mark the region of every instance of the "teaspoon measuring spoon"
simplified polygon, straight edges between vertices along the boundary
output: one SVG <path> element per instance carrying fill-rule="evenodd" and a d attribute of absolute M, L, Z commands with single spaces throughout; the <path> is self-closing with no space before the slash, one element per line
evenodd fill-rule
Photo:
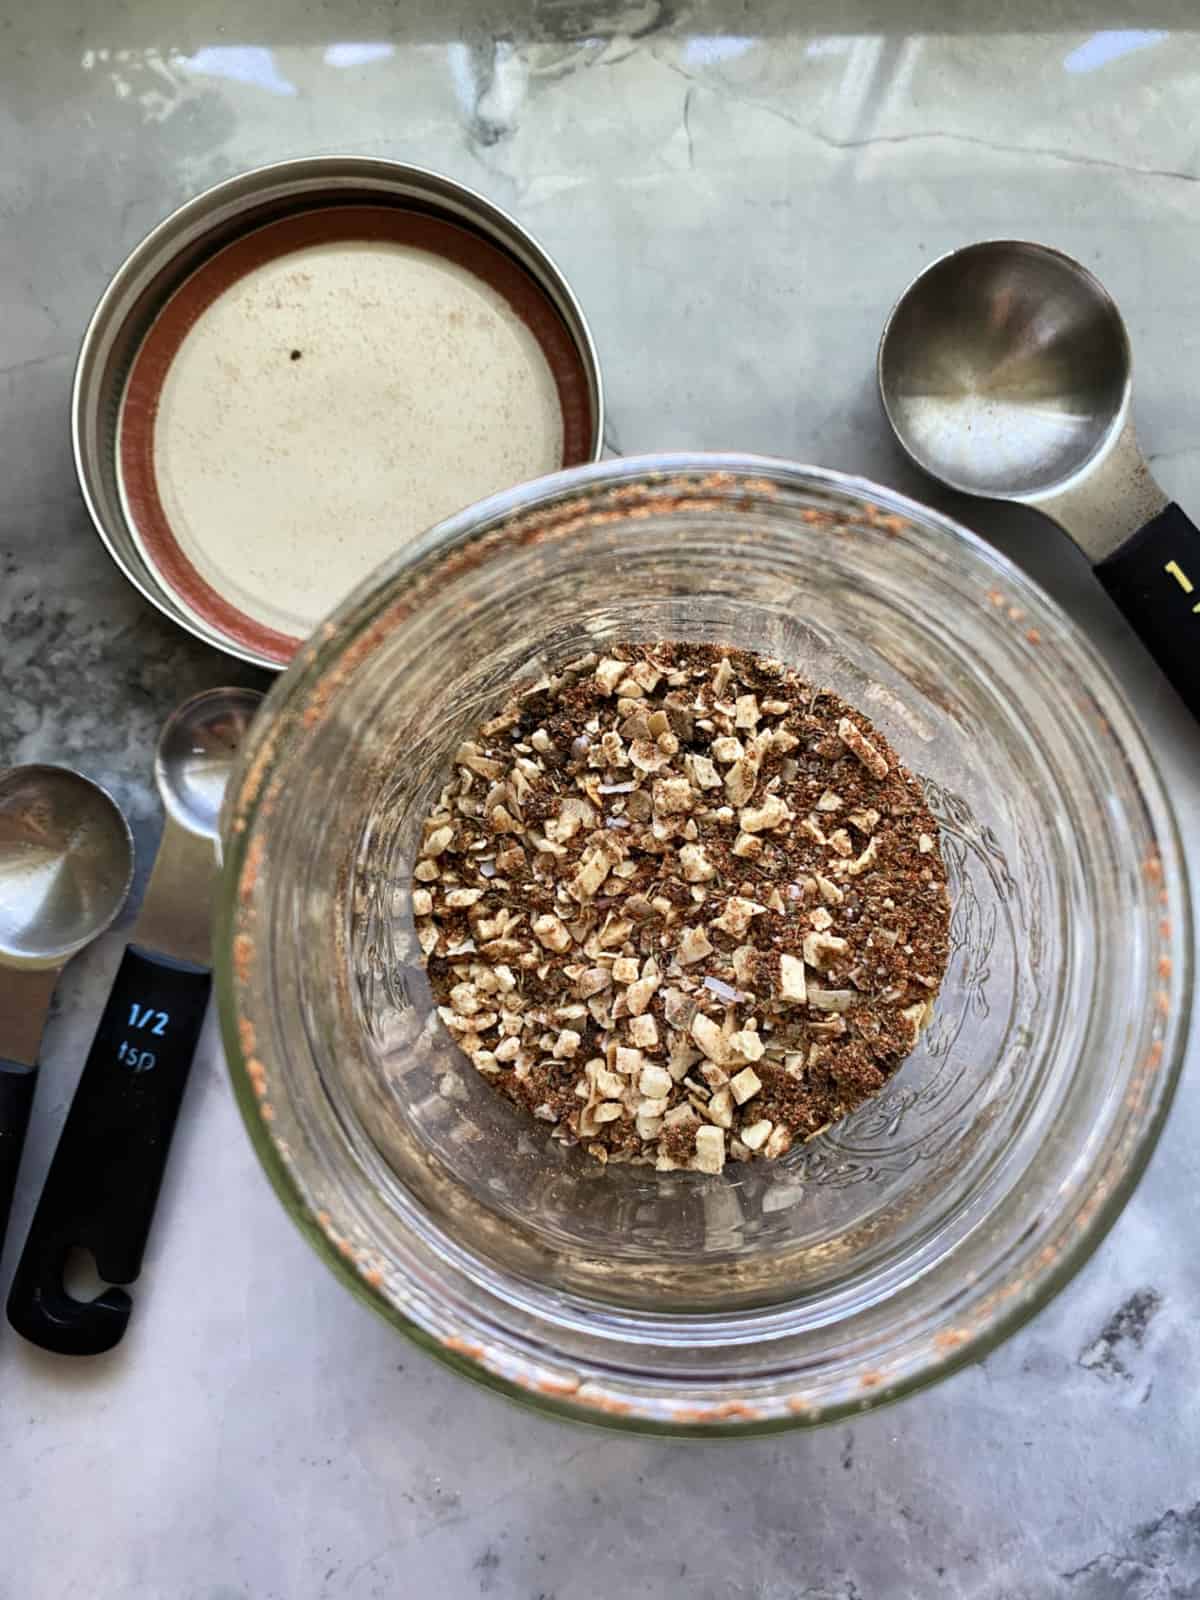
<path fill-rule="evenodd" d="M 42 1033 L 52 993 L 65 963 L 110 926 L 126 900 L 133 873 L 133 843 L 127 823 L 117 805 L 104 789 L 69 768 L 33 763 L 0 772 L 0 1243 L 2 1247 L 35 1090 Z"/>
<path fill-rule="evenodd" d="M 133 1308 L 124 1288 L 111 1287 L 92 1301 L 77 1301 L 64 1287 L 64 1269 L 71 1248 L 91 1250 L 99 1275 L 111 1285 L 128 1285 L 138 1278 L 178 1110 L 205 1014 L 211 986 L 211 903 L 221 800 L 240 742 L 262 697 L 249 689 L 219 689 L 200 694 L 179 707 L 161 730 L 154 772 L 166 813 L 163 837 L 139 915 L 81 1076 L 7 1300 L 9 1321 L 32 1343 L 62 1354 L 94 1355 L 112 1348 L 122 1338 Z"/>
<path fill-rule="evenodd" d="M 1069 256 L 1041 244 L 1019 241 L 988 241 L 962 248 L 929 265 L 900 297 L 885 326 L 878 353 L 878 382 L 885 412 L 902 447 L 919 468 L 960 492 L 1035 506 L 1059 524 L 1088 556 L 1097 575 L 1189 708 L 1200 717 L 1200 531 L 1155 482 L 1137 444 L 1131 414 L 1132 382 L 1130 341 L 1116 304 L 1094 276 Z"/>

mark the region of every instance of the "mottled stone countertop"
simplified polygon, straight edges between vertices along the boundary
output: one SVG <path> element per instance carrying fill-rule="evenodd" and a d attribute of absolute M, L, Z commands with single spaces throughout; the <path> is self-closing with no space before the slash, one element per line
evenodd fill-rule
<path fill-rule="evenodd" d="M 66 421 L 72 361 L 87 313 L 126 250 L 175 203 L 240 168 L 301 153 L 347 150 L 423 162 L 469 182 L 518 215 L 566 269 L 591 319 L 609 384 L 610 448 L 745 447 L 861 472 L 929 496 L 897 458 L 878 415 L 871 366 L 882 315 L 911 273 L 942 250 L 982 235 L 1044 238 L 1091 264 L 1125 308 L 1137 356 L 1139 432 L 1169 493 L 1200 508 L 1200 142 L 1200 16 L 1186 0 L 1026 0 L 986 7 L 930 0 L 711 0 L 610 5 L 609 0 L 295 0 L 120 1 L 104 8 L 48 2 L 0 9 L 0 762 L 65 758 L 112 786 L 133 817 L 143 861 L 160 826 L 149 765 L 158 722 L 187 691 L 253 675 L 171 627 L 124 582 L 91 531 L 75 489 Z M 831 1431 L 732 1445 L 672 1445 L 549 1424 L 463 1383 L 408 1346 L 339 1287 L 288 1223 L 256 1166 L 209 1033 L 189 1090 L 132 1330 L 117 1354 L 85 1365 L 40 1356 L 0 1330 L 0 1595 L 6 1600 L 354 1600 L 431 1595 L 570 1600 L 607 1596 L 1141 1600 L 1200 1594 L 1200 1249 L 1200 1087 L 1191 1061 L 1165 1136 L 1136 1197 L 1094 1259 L 1049 1309 L 988 1359 L 920 1397 Z M 1035 515 L 940 499 L 1035 574 L 1099 642 L 1138 704 L 1190 840 L 1200 839 L 1200 740 L 1074 552 Z M 119 929 L 68 969 L 47 1034 L 42 1092 L 11 1233 L 19 1240 L 123 942 Z"/>

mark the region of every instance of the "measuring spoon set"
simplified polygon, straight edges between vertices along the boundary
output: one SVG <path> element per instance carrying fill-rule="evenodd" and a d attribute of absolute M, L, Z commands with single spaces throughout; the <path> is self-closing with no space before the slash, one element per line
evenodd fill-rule
<path fill-rule="evenodd" d="M 7 1306 L 10 1325 L 36 1345 L 61 1354 L 94 1355 L 110 1349 L 121 1340 L 133 1309 L 127 1289 L 138 1277 L 181 1101 L 211 993 L 210 904 L 217 861 L 218 817 L 227 777 L 261 696 L 248 689 L 216 689 L 185 701 L 162 727 L 154 773 L 166 814 L 163 836 L 137 922 L 113 982 L 16 1268 Z M 0 773 L 0 1247 L 3 1240 L 35 1088 L 41 1032 L 55 983 L 65 963 L 110 926 L 124 904 L 133 877 L 133 845 L 128 825 L 113 799 L 97 785 L 67 768 L 31 764 Z M 81 1300 L 68 1291 L 64 1276 L 72 1250 L 89 1250 L 107 1288 L 95 1299 Z"/>

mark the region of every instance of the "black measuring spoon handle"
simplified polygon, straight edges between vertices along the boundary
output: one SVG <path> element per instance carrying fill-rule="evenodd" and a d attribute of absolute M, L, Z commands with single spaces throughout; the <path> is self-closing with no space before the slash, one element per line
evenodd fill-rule
<path fill-rule="evenodd" d="M 212 987 L 210 970 L 130 946 L 126 949 L 73 1099 L 14 1279 L 7 1306 L 9 1321 L 21 1335 L 43 1348 L 63 1354 L 90 1355 L 109 1350 L 121 1340 L 132 1309 L 131 1297 L 121 1288 L 110 1288 L 92 1302 L 80 1302 L 67 1293 L 62 1276 L 69 1251 L 77 1246 L 92 1252 L 99 1275 L 113 1285 L 131 1284 L 139 1274 L 177 1116 Z"/>
<path fill-rule="evenodd" d="M 2 1252 L 37 1081 L 37 1067 L 0 1058 L 0 1252 Z"/>
<path fill-rule="evenodd" d="M 1200 719 L 1200 531 L 1176 503 L 1170 503 L 1094 569 L 1100 579 L 1191 712 Z"/>

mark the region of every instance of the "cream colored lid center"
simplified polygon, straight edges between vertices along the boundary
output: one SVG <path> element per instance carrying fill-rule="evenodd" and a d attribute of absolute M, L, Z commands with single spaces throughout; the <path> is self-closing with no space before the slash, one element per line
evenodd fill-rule
<path fill-rule="evenodd" d="M 233 284 L 202 314 L 183 340 L 162 388 L 155 425 L 154 462 L 162 505 L 179 544 L 197 571 L 224 598 L 256 622 L 302 637 L 361 579 L 408 540 L 447 515 L 488 494 L 561 466 L 564 428 L 554 379 L 538 340 L 501 295 L 466 269 L 425 250 L 387 241 L 316 243 L 263 265 Z"/>

